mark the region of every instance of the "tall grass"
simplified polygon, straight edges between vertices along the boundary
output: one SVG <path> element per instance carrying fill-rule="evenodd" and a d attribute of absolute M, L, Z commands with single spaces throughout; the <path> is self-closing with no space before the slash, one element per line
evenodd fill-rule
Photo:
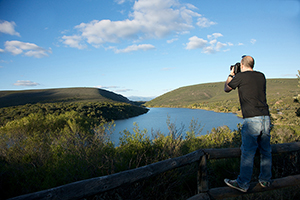
<path fill-rule="evenodd" d="M 236 130 L 230 130 L 227 126 L 215 128 L 207 135 L 199 136 L 202 129 L 201 123 L 193 119 L 187 131 L 182 127 L 178 127 L 168 119 L 167 124 L 169 133 L 152 132 L 154 140 L 150 140 L 148 130 L 141 130 L 137 123 L 132 131 L 124 130 L 120 136 L 120 146 L 116 147 L 110 140 L 110 135 L 114 127 L 113 122 L 108 124 L 103 122 L 96 126 L 89 124 L 85 117 L 73 111 L 60 115 L 35 113 L 25 117 L 6 123 L 0 130 L 0 198 L 2 199 L 42 190 L 77 181 L 84 179 L 116 173 L 122 171 L 139 167 L 192 152 L 198 149 L 211 148 L 224 148 L 239 147 L 241 142 L 240 135 L 241 128 L 239 124 Z M 197 163 L 189 166 L 161 174 L 148 180 L 133 184 L 129 187 L 102 194 L 114 198 L 118 195 L 132 199 L 181 199 L 194 195 L 196 190 L 196 176 Z M 223 186 L 224 172 L 225 170 L 227 178 L 235 177 L 239 170 L 239 159 L 209 161 L 209 179 L 211 187 Z M 280 166 L 273 168 L 274 178 L 289 174 L 297 173 L 297 167 L 300 163 L 297 159 L 298 154 L 282 155 L 276 158 L 274 162 Z M 299 140 L 300 134 L 299 128 L 282 126 L 272 129 L 272 143 L 290 142 Z M 255 172 L 254 179 L 259 172 Z"/>

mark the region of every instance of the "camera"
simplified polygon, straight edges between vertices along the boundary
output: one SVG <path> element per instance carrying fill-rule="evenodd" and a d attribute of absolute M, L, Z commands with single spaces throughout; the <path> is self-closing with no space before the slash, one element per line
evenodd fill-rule
<path fill-rule="evenodd" d="M 231 71 L 233 67 L 234 69 L 234 74 L 236 74 L 240 72 L 241 72 L 240 64 L 238 61 L 235 65 L 231 65 L 230 68 Z"/>

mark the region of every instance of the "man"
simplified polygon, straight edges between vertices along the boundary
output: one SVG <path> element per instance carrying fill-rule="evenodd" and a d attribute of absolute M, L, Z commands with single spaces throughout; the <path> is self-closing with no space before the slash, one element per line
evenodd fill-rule
<path fill-rule="evenodd" d="M 234 89 L 238 88 L 239 99 L 244 120 L 241 132 L 242 138 L 240 169 L 240 173 L 236 180 L 232 180 L 226 179 L 224 180 L 227 185 L 246 193 L 250 185 L 251 178 L 253 171 L 254 156 L 258 147 L 261 155 L 260 160 L 260 169 L 259 182 L 262 187 L 268 187 L 271 182 L 271 178 L 272 158 L 270 140 L 270 124 L 269 110 L 266 98 L 266 80 L 263 73 L 253 70 L 254 66 L 254 59 L 250 56 L 243 56 L 240 64 L 241 72 L 235 74 L 233 66 L 225 84 L 224 91 L 229 92 Z"/>

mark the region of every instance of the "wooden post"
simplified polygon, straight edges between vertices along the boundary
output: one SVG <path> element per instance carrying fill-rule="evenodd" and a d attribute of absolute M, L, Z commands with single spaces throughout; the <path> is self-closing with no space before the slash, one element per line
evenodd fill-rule
<path fill-rule="evenodd" d="M 208 191 L 208 187 L 207 170 L 207 157 L 208 156 L 204 155 L 202 156 L 201 156 L 198 170 L 197 175 L 197 190 L 198 194 L 201 193 L 207 192 Z"/>

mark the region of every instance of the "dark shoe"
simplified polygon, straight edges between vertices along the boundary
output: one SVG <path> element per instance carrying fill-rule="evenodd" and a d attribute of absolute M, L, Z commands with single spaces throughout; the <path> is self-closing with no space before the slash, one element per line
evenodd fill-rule
<path fill-rule="evenodd" d="M 259 180 L 260 185 L 263 187 L 268 187 L 272 184 L 270 182 L 262 181 Z"/>
<path fill-rule="evenodd" d="M 247 192 L 247 189 L 241 188 L 238 184 L 236 180 L 224 179 L 224 182 L 230 187 L 238 190 L 242 192 Z"/>

